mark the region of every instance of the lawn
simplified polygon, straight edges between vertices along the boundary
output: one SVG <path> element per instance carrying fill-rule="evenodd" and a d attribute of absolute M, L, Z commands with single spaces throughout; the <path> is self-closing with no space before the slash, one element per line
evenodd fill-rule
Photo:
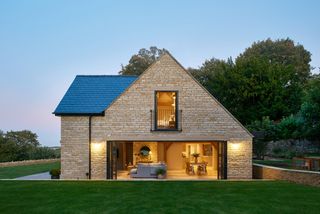
<path fill-rule="evenodd" d="M 300 185 L 285 182 L 273 181 L 205 181 L 200 182 L 190 181 L 166 181 L 162 182 L 142 181 L 71 181 L 0 181 L 0 213 L 198 213 L 253 213 L 257 214 L 262 213 L 319 213 L 320 207 L 319 199 L 320 197 L 320 188 Z"/>
<path fill-rule="evenodd" d="M 46 172 L 54 168 L 60 168 L 60 161 L 56 161 L 58 162 L 48 163 L 36 164 L 20 166 L 2 167 L 0 167 L 0 179 L 8 179 L 15 178 L 19 177 L 33 174 L 37 173 Z"/>

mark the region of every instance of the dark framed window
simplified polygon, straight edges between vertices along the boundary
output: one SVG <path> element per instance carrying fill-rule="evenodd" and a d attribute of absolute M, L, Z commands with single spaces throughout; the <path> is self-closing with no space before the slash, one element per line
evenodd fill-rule
<path fill-rule="evenodd" d="M 178 130 L 178 91 L 155 91 L 155 130 Z"/>

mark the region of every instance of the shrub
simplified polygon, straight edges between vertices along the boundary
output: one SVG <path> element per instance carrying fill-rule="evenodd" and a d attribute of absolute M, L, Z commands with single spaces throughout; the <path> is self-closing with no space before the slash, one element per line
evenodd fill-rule
<path fill-rule="evenodd" d="M 59 169 L 51 169 L 50 171 L 50 175 L 53 176 L 60 176 L 61 172 L 61 170 Z"/>
<path fill-rule="evenodd" d="M 297 156 L 297 153 L 294 151 L 286 150 L 288 151 L 284 152 L 284 156 L 283 157 L 287 159 L 292 159 L 292 158 Z"/>
<path fill-rule="evenodd" d="M 292 115 L 282 119 L 280 123 L 277 126 L 277 132 L 278 132 L 277 136 L 281 139 L 297 139 L 301 138 L 302 134 L 301 131 L 303 123 L 302 119 L 301 118 L 297 116 Z"/>
<path fill-rule="evenodd" d="M 166 170 L 162 168 L 158 168 L 156 171 L 156 174 L 159 175 L 165 175 L 166 171 Z"/>
<path fill-rule="evenodd" d="M 283 151 L 281 148 L 277 147 L 276 147 L 272 149 L 272 152 L 274 156 L 282 156 L 280 155 L 284 152 Z"/>
<path fill-rule="evenodd" d="M 257 159 L 259 159 L 263 160 L 265 155 L 266 155 L 267 149 L 269 142 L 259 140 L 255 139 L 253 139 L 253 151 L 256 156 Z"/>

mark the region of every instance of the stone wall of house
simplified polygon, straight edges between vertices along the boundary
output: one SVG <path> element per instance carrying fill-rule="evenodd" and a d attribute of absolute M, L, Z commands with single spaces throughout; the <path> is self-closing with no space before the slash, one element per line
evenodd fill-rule
<path fill-rule="evenodd" d="M 164 55 L 145 72 L 141 75 L 139 79 L 126 90 L 118 99 L 113 102 L 105 112 L 105 117 L 94 117 L 93 122 L 93 136 L 98 141 L 102 140 L 137 141 L 156 141 L 160 139 L 163 141 L 176 141 L 191 140 L 195 141 L 204 140 L 220 140 L 224 141 L 233 140 L 251 140 L 251 137 L 239 123 L 207 92 L 169 55 Z M 151 117 L 150 110 L 154 110 L 154 98 L 156 90 L 178 90 L 178 108 L 183 111 L 180 120 L 182 123 L 182 132 L 163 132 L 150 131 L 151 127 Z"/>
<path fill-rule="evenodd" d="M 233 155 L 231 149 L 228 153 L 231 158 L 228 164 L 228 169 L 232 178 L 249 178 L 248 172 L 251 169 L 248 163 L 251 163 L 251 137 L 239 123 L 207 92 L 169 55 L 167 54 L 163 56 L 154 64 L 132 85 L 116 100 L 107 108 L 103 117 L 99 116 L 92 117 L 92 142 L 101 143 L 108 141 L 145 141 L 154 142 L 159 140 L 166 141 L 247 141 L 246 149 L 237 152 Z M 63 178 L 84 178 L 82 174 L 88 171 L 88 117 L 62 117 L 62 168 Z M 156 90 L 178 90 L 178 109 L 183 111 L 179 120 L 182 131 L 160 131 L 162 132 L 150 131 L 152 120 L 150 110 L 154 110 L 154 98 Z M 91 153 L 93 171 L 92 176 L 96 179 L 105 178 L 105 167 L 103 153 Z M 241 168 L 236 162 L 236 158 L 240 158 L 244 163 Z M 97 169 L 102 167 L 104 168 L 98 171 Z"/>
<path fill-rule="evenodd" d="M 73 117 L 67 116 L 69 117 L 61 117 L 61 179 L 87 179 L 87 175 L 85 174 L 89 172 L 89 118 L 82 116 Z"/>
<path fill-rule="evenodd" d="M 91 146 L 91 179 L 105 179 L 106 177 L 106 142 L 96 142 L 92 141 Z"/>
<path fill-rule="evenodd" d="M 252 177 L 252 142 L 250 141 L 228 141 L 227 150 L 227 163 L 228 179 L 251 179 Z"/>
<path fill-rule="evenodd" d="M 253 167 L 253 178 L 258 179 L 267 179 L 284 180 L 302 184 L 304 184 L 316 186 L 320 186 L 320 172 L 316 172 L 300 170 L 296 170 L 286 169 L 258 164 L 254 164 Z"/>

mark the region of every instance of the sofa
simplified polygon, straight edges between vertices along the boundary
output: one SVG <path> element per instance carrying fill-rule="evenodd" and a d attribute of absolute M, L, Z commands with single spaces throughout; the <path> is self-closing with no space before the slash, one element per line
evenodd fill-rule
<path fill-rule="evenodd" d="M 164 169 L 166 172 L 167 168 L 167 167 L 165 163 L 138 163 L 136 168 L 130 170 L 130 177 L 133 178 L 157 178 L 157 174 L 156 173 L 158 169 Z"/>

